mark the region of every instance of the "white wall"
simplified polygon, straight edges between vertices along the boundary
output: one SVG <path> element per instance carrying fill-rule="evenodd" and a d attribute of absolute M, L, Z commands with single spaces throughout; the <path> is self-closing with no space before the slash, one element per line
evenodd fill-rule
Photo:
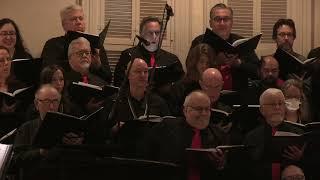
<path fill-rule="evenodd" d="M 45 41 L 52 37 L 57 36 L 63 34 L 63 30 L 61 26 L 60 17 L 59 13 L 62 8 L 66 6 L 76 2 L 75 0 L 29 0 L 25 1 L 17 0 L 1 0 L 0 13 L 0 18 L 4 18 L 7 17 L 13 19 L 18 25 L 23 37 L 25 43 L 27 47 L 31 53 L 34 57 L 39 57 L 41 53 Z"/>

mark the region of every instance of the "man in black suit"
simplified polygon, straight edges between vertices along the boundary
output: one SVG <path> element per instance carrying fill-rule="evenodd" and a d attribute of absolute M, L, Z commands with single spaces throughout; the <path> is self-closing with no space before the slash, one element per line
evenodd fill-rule
<path fill-rule="evenodd" d="M 184 178 L 196 177 L 203 179 L 218 178 L 225 164 L 224 153 L 220 149 L 216 149 L 216 151 L 208 152 L 190 152 L 190 154 L 186 153 L 186 148 L 214 148 L 219 145 L 226 143 L 225 136 L 223 132 L 213 126 L 209 125 L 209 121 L 211 113 L 210 108 L 210 99 L 203 91 L 194 91 L 187 96 L 184 103 L 184 118 L 168 119 L 163 120 L 162 122 L 154 127 L 150 135 L 145 154 L 146 158 L 160 161 L 171 162 L 179 164 L 182 166 L 183 172 L 180 177 Z"/>
<path fill-rule="evenodd" d="M 280 179 L 280 174 L 281 166 L 287 165 L 286 163 L 298 162 L 302 159 L 304 149 L 297 146 L 290 146 L 285 150 L 283 155 L 283 159 L 278 163 L 273 162 L 273 158 L 270 153 L 272 148 L 272 136 L 275 136 L 278 131 L 293 132 L 291 133 L 302 134 L 303 130 L 291 124 L 284 121 L 285 115 L 285 98 L 281 90 L 273 88 L 268 88 L 270 89 L 265 90 L 260 97 L 260 111 L 263 116 L 265 120 L 263 124 L 254 129 L 248 133 L 244 140 L 244 144 L 251 148 L 248 153 L 248 160 L 246 166 L 249 169 L 248 174 L 250 178 L 255 179 Z"/>
<path fill-rule="evenodd" d="M 229 54 L 222 49 L 215 49 L 217 52 L 217 57 L 215 60 L 219 66 L 217 67 L 223 75 L 224 84 L 223 89 L 234 90 L 242 90 L 246 88 L 248 78 L 255 79 L 257 78 L 257 72 L 259 59 L 258 58 L 254 51 L 251 52 L 245 55 Z M 231 7 L 229 7 L 222 3 L 214 5 L 210 11 L 210 18 L 209 22 L 213 32 L 215 33 L 223 39 L 232 44 L 235 41 L 244 38 L 239 35 L 232 33 L 231 34 L 233 22 L 233 11 Z M 192 48 L 204 41 L 204 33 L 195 38 L 192 42 L 191 48 Z"/>
<path fill-rule="evenodd" d="M 68 62 L 67 50 L 69 45 L 66 36 L 55 37 L 50 39 L 46 42 L 42 51 L 41 57 L 43 60 L 43 65 L 46 66 L 54 64 L 58 65 L 64 68 L 65 71 L 69 71 L 70 69 Z M 63 28 L 66 33 L 69 31 L 75 31 L 84 32 L 86 28 L 85 29 L 86 24 L 85 22 L 83 8 L 78 5 L 70 5 L 61 10 L 60 14 L 61 18 L 61 23 Z M 110 83 L 112 79 L 112 74 L 110 69 L 106 51 L 103 46 L 99 49 L 95 49 L 96 53 L 101 57 L 94 59 L 90 67 L 90 71 L 105 81 Z"/>
<path fill-rule="evenodd" d="M 119 87 L 124 79 L 125 77 L 125 72 L 127 65 L 131 59 L 140 58 L 144 60 L 150 68 L 156 63 L 156 66 L 167 66 L 172 65 L 174 66 L 174 70 L 181 78 L 184 73 L 181 63 L 177 56 L 173 54 L 162 49 L 158 49 L 158 43 L 159 43 L 161 23 L 159 19 L 155 17 L 150 16 L 143 19 L 140 24 L 140 31 L 139 29 L 140 34 L 145 40 L 149 41 L 150 45 L 144 44 L 146 43 L 141 42 L 136 46 L 132 48 L 127 49 L 122 52 L 119 60 L 116 66 L 114 74 L 114 85 Z"/>

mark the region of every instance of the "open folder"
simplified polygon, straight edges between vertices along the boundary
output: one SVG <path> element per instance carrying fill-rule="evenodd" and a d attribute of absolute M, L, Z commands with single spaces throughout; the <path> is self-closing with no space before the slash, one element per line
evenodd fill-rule
<path fill-rule="evenodd" d="M 94 98 L 98 100 L 105 100 L 106 98 L 115 94 L 118 93 L 119 89 L 119 88 L 114 86 L 108 85 L 102 86 L 102 87 L 91 84 L 80 82 L 72 82 L 69 86 L 69 88 L 68 88 L 71 98 L 80 103 L 86 103 L 92 98 Z"/>
<path fill-rule="evenodd" d="M 207 28 L 203 39 L 203 43 L 206 43 L 213 47 L 215 50 L 225 52 L 231 54 L 247 55 L 249 53 L 255 50 L 260 40 L 261 39 L 262 33 L 259 34 L 250 38 L 248 38 L 240 39 L 232 43 L 232 44 L 222 38 L 221 37 L 211 30 Z"/>
<path fill-rule="evenodd" d="M 294 74 L 298 76 L 302 76 L 305 71 L 308 71 L 309 67 L 308 66 L 312 64 L 319 59 L 315 57 L 305 60 L 303 60 L 299 59 L 288 52 L 282 49 L 283 48 L 278 48 L 275 53 L 274 56 L 274 58 L 278 61 L 279 65 L 280 72 L 279 73 L 279 77 L 283 79 L 288 79 L 288 75 L 290 74 Z"/>
<path fill-rule="evenodd" d="M 78 134 L 79 133 L 84 133 L 85 137 L 89 131 L 89 129 L 87 129 L 93 125 L 90 124 L 96 121 L 93 121 L 97 118 L 98 114 L 103 108 L 102 106 L 101 108 L 90 114 L 86 116 L 81 117 L 77 117 L 62 113 L 56 112 L 47 112 L 46 116 L 42 122 L 40 127 L 34 139 L 33 144 L 34 145 L 38 147 L 42 147 L 49 148 L 61 143 L 62 137 L 63 139 L 64 134 L 71 132 Z"/>
<path fill-rule="evenodd" d="M 107 24 L 102 31 L 101 31 L 99 35 L 90 34 L 76 31 L 68 31 L 66 34 L 67 43 L 68 45 L 72 42 L 71 41 L 80 37 L 83 37 L 87 39 L 90 43 L 91 47 L 95 49 L 99 49 L 102 47 L 103 47 L 104 42 L 107 35 L 107 34 L 111 20 L 109 20 Z M 66 48 L 68 48 L 67 46 Z"/>

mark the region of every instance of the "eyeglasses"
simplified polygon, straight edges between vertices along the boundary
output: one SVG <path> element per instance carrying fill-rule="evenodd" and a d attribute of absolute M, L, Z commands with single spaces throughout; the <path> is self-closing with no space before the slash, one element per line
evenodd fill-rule
<path fill-rule="evenodd" d="M 277 103 L 269 103 L 263 104 L 264 106 L 277 107 L 275 106 L 281 107 L 285 106 L 285 102 L 279 102 Z"/>
<path fill-rule="evenodd" d="M 161 35 L 160 34 L 160 31 L 145 31 L 144 35 L 149 36 L 153 36 L 155 34 L 157 36 Z"/>
<path fill-rule="evenodd" d="M 275 74 L 279 72 L 279 69 L 262 69 L 263 72 L 267 74 L 272 73 L 270 74 Z"/>
<path fill-rule="evenodd" d="M 77 20 L 82 21 L 84 20 L 84 17 L 82 16 L 77 16 L 79 17 L 76 16 L 74 17 L 70 17 L 72 18 L 68 19 L 69 21 L 76 22 Z"/>
<path fill-rule="evenodd" d="M 4 64 L 6 62 L 11 62 L 13 60 L 9 57 L 5 58 L 0 58 L 0 64 Z"/>
<path fill-rule="evenodd" d="M 291 176 L 287 176 L 282 178 L 281 180 L 305 180 L 305 176 L 303 175 L 293 175 Z"/>
<path fill-rule="evenodd" d="M 294 37 L 293 36 L 293 33 L 289 32 L 288 33 L 282 32 L 280 33 L 277 34 L 277 35 L 283 38 L 286 36 L 290 38 Z"/>
<path fill-rule="evenodd" d="M 83 50 L 84 51 L 79 51 L 72 54 L 74 54 L 81 58 L 86 56 L 90 56 L 91 55 L 91 51 L 87 51 Z"/>
<path fill-rule="evenodd" d="M 37 100 L 45 105 L 51 105 L 49 104 L 55 105 L 59 105 L 60 101 L 59 99 L 52 99 L 54 100 L 48 99 L 37 99 Z"/>
<path fill-rule="evenodd" d="M 215 16 L 213 19 L 214 21 L 219 23 L 223 21 L 224 22 L 228 22 L 232 20 L 232 17 L 228 16 L 220 17 L 222 16 Z"/>
<path fill-rule="evenodd" d="M 199 112 L 199 113 L 203 112 L 207 113 L 211 111 L 211 108 L 209 107 L 193 106 L 186 106 L 192 108 L 193 110 Z"/>
<path fill-rule="evenodd" d="M 0 34 L 0 36 L 16 36 L 16 32 L 14 31 L 1 31 Z"/>

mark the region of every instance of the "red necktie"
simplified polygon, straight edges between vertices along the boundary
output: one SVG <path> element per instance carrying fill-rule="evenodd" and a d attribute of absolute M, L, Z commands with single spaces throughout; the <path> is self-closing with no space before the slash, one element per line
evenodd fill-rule
<path fill-rule="evenodd" d="M 188 175 L 188 180 L 200 180 L 200 172 L 198 167 L 193 164 L 192 165 L 193 161 L 191 161 L 191 162 Z M 201 139 L 200 130 L 198 129 L 193 129 L 194 133 L 192 141 L 191 148 L 200 148 L 202 147 L 202 143 Z"/>
<path fill-rule="evenodd" d="M 85 75 L 83 76 L 82 77 L 82 82 L 85 83 L 89 83 L 88 78 L 89 77 Z"/>
<path fill-rule="evenodd" d="M 225 90 L 232 90 L 232 81 L 231 66 L 229 65 L 223 65 L 219 67 L 219 69 L 222 75 L 224 83 L 223 88 Z"/>
<path fill-rule="evenodd" d="M 155 64 L 155 54 L 154 53 L 150 53 L 150 67 L 153 67 Z"/>
<path fill-rule="evenodd" d="M 281 170 L 280 163 L 272 163 L 272 180 L 280 180 L 280 172 Z M 272 136 L 274 136 L 277 130 L 276 128 L 272 127 Z"/>

